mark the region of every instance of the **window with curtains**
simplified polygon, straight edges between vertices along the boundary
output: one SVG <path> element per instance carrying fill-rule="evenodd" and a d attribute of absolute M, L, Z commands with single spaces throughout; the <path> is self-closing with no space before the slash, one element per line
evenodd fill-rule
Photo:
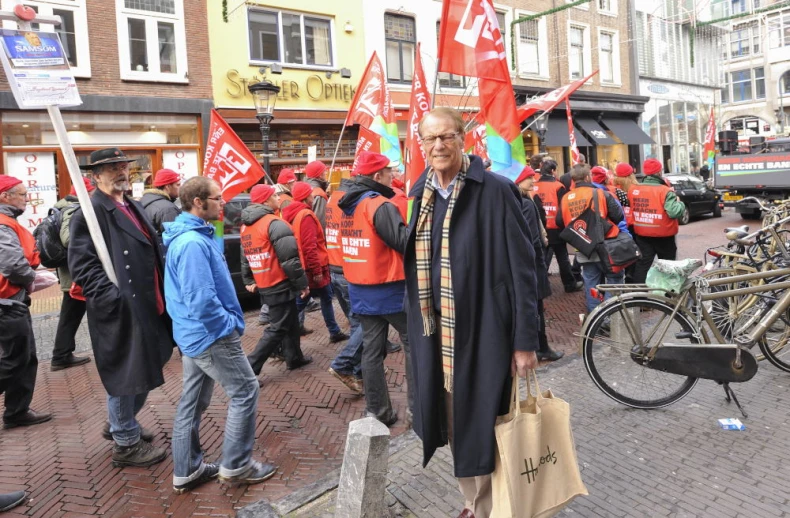
<path fill-rule="evenodd" d="M 118 12 L 117 21 L 119 48 L 119 57 L 121 64 L 121 79 L 127 79 L 178 82 L 188 82 L 187 73 L 187 56 L 183 4 L 183 0 L 115 0 Z"/>
<path fill-rule="evenodd" d="M 248 14 L 249 58 L 250 62 L 277 62 L 289 65 L 316 67 L 330 67 L 334 66 L 333 49 L 333 25 L 331 19 L 312 15 L 249 7 Z"/>
<path fill-rule="evenodd" d="M 585 62 L 584 58 L 585 51 L 584 46 L 585 34 L 585 28 L 575 26 L 571 26 L 569 32 L 569 45 L 570 49 L 569 56 L 569 62 L 571 79 L 579 79 L 583 77 L 585 69 Z"/>
<path fill-rule="evenodd" d="M 443 87 L 460 88 L 465 88 L 467 84 L 467 78 L 464 76 L 455 75 L 447 72 L 439 72 L 438 77 L 439 85 Z M 437 40 L 440 36 L 440 30 L 441 28 L 439 20 L 436 24 Z"/>
<path fill-rule="evenodd" d="M 614 69 L 615 65 L 614 58 L 614 34 L 605 32 L 601 32 L 599 35 L 599 54 L 600 78 L 602 82 L 609 83 L 615 83 L 615 78 Z"/>
<path fill-rule="evenodd" d="M 384 18 L 386 53 L 386 65 L 388 82 L 410 84 L 412 80 L 414 64 L 414 56 L 416 44 L 416 30 L 414 18 L 406 16 L 387 13 Z"/>

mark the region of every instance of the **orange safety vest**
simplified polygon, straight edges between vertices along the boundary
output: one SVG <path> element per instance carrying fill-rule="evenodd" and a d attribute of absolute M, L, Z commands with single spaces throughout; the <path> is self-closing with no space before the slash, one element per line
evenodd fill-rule
<path fill-rule="evenodd" d="M 349 283 L 363 285 L 375 285 L 405 280 L 405 276 L 402 255 L 387 245 L 376 232 L 374 225 L 374 216 L 379 207 L 391 201 L 382 196 L 366 197 L 359 202 L 354 213 L 351 227 L 341 227 L 341 239 L 344 263 L 344 274 Z"/>
<path fill-rule="evenodd" d="M 541 179 L 534 183 L 534 191 L 540 198 L 544 209 L 546 213 L 547 222 L 546 226 L 547 230 L 557 230 L 558 227 L 555 221 L 559 204 L 558 191 L 565 186 L 559 181 L 549 181 Z"/>
<path fill-rule="evenodd" d="M 644 237 L 669 237 L 678 234 L 678 221 L 669 217 L 664 207 L 666 196 L 670 189 L 663 185 L 654 185 L 639 184 L 629 187 L 628 196 L 633 219 L 634 230 L 637 235 Z"/>
<path fill-rule="evenodd" d="M 408 198 L 402 189 L 392 187 L 393 191 L 395 192 L 395 196 L 391 200 L 396 206 L 404 222 L 404 223 L 408 223 L 407 217 L 408 209 Z"/>
<path fill-rule="evenodd" d="M 591 201 L 594 192 L 598 197 L 598 206 L 601 217 L 606 220 L 608 216 L 608 211 L 605 194 L 601 189 L 583 186 L 574 189 L 565 195 L 561 201 L 561 207 L 563 223 L 567 226 L 574 219 L 584 212 L 588 206 L 592 206 Z M 613 222 L 611 227 L 604 238 L 612 238 L 618 236 L 619 228 Z"/>
<path fill-rule="evenodd" d="M 40 264 L 39 252 L 36 247 L 35 239 L 31 233 L 20 225 L 17 220 L 0 213 L 0 225 L 5 225 L 12 229 L 16 234 L 18 238 L 25 258 L 33 269 L 36 269 Z M 23 287 L 15 284 L 7 280 L 4 276 L 0 275 L 0 298 L 9 298 L 19 292 Z"/>
<path fill-rule="evenodd" d="M 322 188 L 318 187 L 314 187 L 312 191 L 312 195 L 316 197 L 320 197 L 325 199 L 326 201 L 329 198 L 327 194 Z"/>
<path fill-rule="evenodd" d="M 344 264 L 341 243 L 341 225 L 351 226 L 353 218 L 345 214 L 338 206 L 339 201 L 345 193 L 344 191 L 335 190 L 329 198 L 326 207 L 326 220 L 325 237 L 329 263 L 332 266 L 338 267 L 342 268 Z"/>
<path fill-rule="evenodd" d="M 278 218 L 272 214 L 267 214 L 250 226 L 242 225 L 240 231 L 240 239 L 244 254 L 248 261 L 258 288 L 267 288 L 272 287 L 288 279 L 279 261 L 269 236 L 269 231 L 271 223 Z"/>
<path fill-rule="evenodd" d="M 300 260 L 306 272 L 307 267 L 303 253 L 302 235 L 301 226 L 305 218 L 312 218 L 320 232 L 316 233 L 317 248 L 318 256 L 322 266 L 328 264 L 328 255 L 326 241 L 323 232 L 320 231 L 321 225 L 317 217 L 313 211 L 309 209 L 301 209 L 296 215 L 293 222 L 294 233 L 296 237 Z"/>

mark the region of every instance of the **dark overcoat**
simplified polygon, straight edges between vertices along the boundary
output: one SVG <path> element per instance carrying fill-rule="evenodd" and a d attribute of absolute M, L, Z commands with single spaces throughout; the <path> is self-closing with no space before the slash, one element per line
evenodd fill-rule
<path fill-rule="evenodd" d="M 76 284 L 82 287 L 86 299 L 89 330 L 97 368 L 106 391 L 112 396 L 131 395 L 150 391 L 164 383 L 162 368 L 173 353 L 172 324 L 166 312 L 162 315 L 157 314 L 154 273 L 159 273 L 158 286 L 163 295 L 164 255 L 159 245 L 157 235 L 144 210 L 136 201 L 125 199 L 153 239 L 149 240 L 115 204 L 111 198 L 97 190 L 91 198 L 99 226 L 107 246 L 119 286 L 114 286 L 104 271 L 90 236 L 82 209 L 77 210 L 71 219 L 68 257 L 69 269 Z"/>
<path fill-rule="evenodd" d="M 533 248 L 527 237 L 526 223 L 521 211 L 521 197 L 514 183 L 495 174 L 485 172 L 480 157 L 472 156 L 465 184 L 456 202 L 450 225 L 450 254 L 456 314 L 453 384 L 454 476 L 467 477 L 489 474 L 494 470 L 495 448 L 494 427 L 496 416 L 507 412 L 511 385 L 510 370 L 514 350 L 533 351 L 538 350 L 538 330 L 537 293 Z M 414 199 L 409 238 L 404 260 L 407 289 L 408 338 L 410 343 L 415 397 L 413 429 L 422 440 L 426 465 L 437 448 L 447 444 L 446 419 L 442 365 L 438 333 L 428 337 L 424 336 L 418 294 L 415 249 L 415 227 L 426 179 L 425 171 L 410 192 Z"/>

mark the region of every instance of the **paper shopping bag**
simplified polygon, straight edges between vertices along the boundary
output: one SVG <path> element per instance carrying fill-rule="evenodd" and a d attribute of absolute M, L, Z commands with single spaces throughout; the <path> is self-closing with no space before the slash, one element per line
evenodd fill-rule
<path fill-rule="evenodd" d="M 575 496 L 589 494 L 581 479 L 570 423 L 570 411 L 568 403 L 554 396 L 550 390 L 541 393 L 534 371 L 529 371 L 535 383 L 536 393 L 531 393 L 529 375 L 527 381 L 527 399 L 520 401 L 519 392 L 519 381 L 517 376 L 513 382 L 510 412 L 506 415 L 498 417 L 495 427 L 497 455 L 492 481 L 493 503 L 492 518 L 527 518 L 552 516 L 570 503 Z"/>

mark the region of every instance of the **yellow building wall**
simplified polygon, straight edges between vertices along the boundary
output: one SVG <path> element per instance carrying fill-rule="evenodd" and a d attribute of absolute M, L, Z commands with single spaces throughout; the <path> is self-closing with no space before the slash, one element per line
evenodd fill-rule
<path fill-rule="evenodd" d="M 298 0 L 261 2 L 249 1 L 228 15 L 228 23 L 222 20 L 222 1 L 210 0 L 208 4 L 208 21 L 213 93 L 215 106 L 219 108 L 253 108 L 253 101 L 246 87 L 265 78 L 282 88 L 277 103 L 277 110 L 347 110 L 367 63 L 363 34 L 363 16 L 362 0 L 355 0 L 338 2 L 325 0 Z M 325 69 L 307 69 L 283 63 L 282 75 L 272 74 L 267 68 L 265 75 L 260 73 L 261 64 L 250 64 L 247 21 L 247 9 L 254 6 L 297 13 L 323 16 L 333 19 L 334 37 L 332 42 L 335 59 L 333 69 L 349 68 L 353 76 L 345 80 L 338 71 L 327 78 Z M 228 2 L 229 11 L 240 2 Z M 345 31 L 347 23 L 354 29 L 349 32 Z"/>

